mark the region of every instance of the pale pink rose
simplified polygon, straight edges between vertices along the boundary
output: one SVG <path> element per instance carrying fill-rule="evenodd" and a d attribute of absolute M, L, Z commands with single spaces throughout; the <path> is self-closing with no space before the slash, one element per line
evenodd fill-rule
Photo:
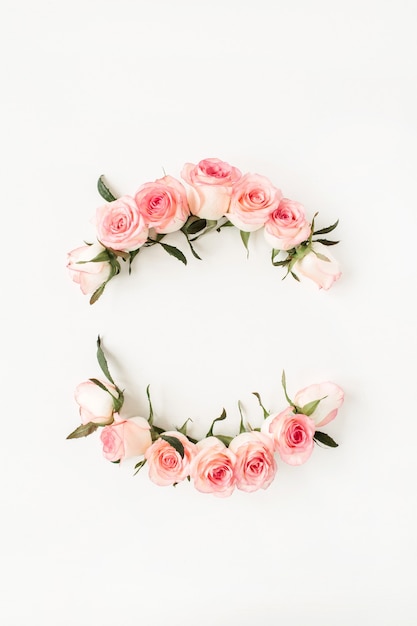
<path fill-rule="evenodd" d="M 230 450 L 219 440 L 214 436 L 203 439 L 196 444 L 196 454 L 191 463 L 190 470 L 190 474 L 193 479 L 196 489 L 205 493 L 212 493 L 219 497 L 225 497 L 231 495 L 235 487 L 234 467 L 236 460 L 235 454 Z"/>
<path fill-rule="evenodd" d="M 242 176 L 241 172 L 236 168 L 227 163 L 216 158 L 209 158 L 200 161 L 197 165 L 190 163 L 186 163 L 183 168 L 181 174 L 182 178 L 188 183 L 192 185 L 230 186 L 237 182 Z"/>
<path fill-rule="evenodd" d="M 176 431 L 167 431 L 162 434 L 173 437 L 180 441 L 184 448 L 184 457 L 181 456 L 170 443 L 159 437 L 146 451 L 145 455 L 149 470 L 149 478 L 158 485 L 163 486 L 172 485 L 185 479 L 190 473 L 190 464 L 192 459 L 195 454 L 195 445 L 184 435 Z"/>
<path fill-rule="evenodd" d="M 92 381 L 87 381 L 78 385 L 75 390 L 75 399 L 80 407 L 80 413 L 82 424 L 93 423 L 102 424 L 110 424 L 113 420 L 114 407 L 113 398 L 118 398 L 118 394 L 115 386 L 104 381 L 100 380 L 102 384 L 108 391 L 102 389 Z"/>
<path fill-rule="evenodd" d="M 68 253 L 68 261 L 67 266 L 70 276 L 74 282 L 80 285 L 81 290 L 84 295 L 94 292 L 102 284 L 108 279 L 111 271 L 111 267 L 108 261 L 98 262 L 88 262 L 92 259 L 105 250 L 100 244 L 96 244 L 83 246 L 75 249 Z"/>
<path fill-rule="evenodd" d="M 331 382 L 323 382 L 325 383 L 311 385 L 301 390 L 295 395 L 294 400 L 296 406 L 302 408 L 309 403 L 321 399 L 317 407 L 310 417 L 314 422 L 316 428 L 326 425 L 336 417 L 338 410 L 343 403 L 344 399 L 344 391 L 338 386 Z"/>
<path fill-rule="evenodd" d="M 237 488 L 246 492 L 252 492 L 261 488 L 265 489 L 270 485 L 274 478 L 277 468 L 274 456 L 274 446 L 272 438 L 262 433 L 255 431 L 244 432 L 235 437 L 229 445 L 229 449 L 236 455 L 235 474 Z"/>
<path fill-rule="evenodd" d="M 103 444 L 103 453 L 106 459 L 113 462 L 121 461 L 128 458 L 143 455 L 152 443 L 149 423 L 144 417 L 134 417 L 124 420 L 115 413 L 115 422 L 112 424 L 103 428 L 100 437 Z"/>
<path fill-rule="evenodd" d="M 181 173 L 182 178 L 191 186 L 187 190 L 187 196 L 191 213 L 201 218 L 211 220 L 217 220 L 224 216 L 227 212 L 229 208 L 232 185 L 240 179 L 242 175 L 238 169 L 216 158 L 202 160 L 196 165 L 189 163 L 185 164 Z"/>
<path fill-rule="evenodd" d="M 181 182 L 170 176 L 166 176 L 153 182 L 146 183 L 139 188 L 135 195 L 135 200 L 140 212 L 144 219 L 146 225 L 152 228 L 158 233 L 170 233 L 181 229 L 190 214 L 185 187 Z"/>
<path fill-rule="evenodd" d="M 314 443 L 313 438 L 315 431 L 315 425 L 313 420 L 308 416 L 301 414 L 295 414 L 292 407 L 288 407 L 279 414 L 269 416 L 264 422 L 261 429 L 264 433 L 272 436 L 276 450 L 280 455 L 283 461 L 291 465 L 300 465 L 307 461 L 313 450 Z"/>
<path fill-rule="evenodd" d="M 307 253 L 304 257 L 299 260 L 293 265 L 292 270 L 297 276 L 301 275 L 312 280 L 321 288 L 328 290 L 341 275 L 339 264 L 336 260 L 330 253 L 327 246 L 317 242 L 313 242 L 311 251 Z"/>
<path fill-rule="evenodd" d="M 116 200 L 100 207 L 97 209 L 95 220 L 97 231 L 97 236 L 100 242 L 105 246 L 112 249 L 120 251 L 131 251 L 137 249 L 143 245 L 147 239 L 148 235 L 148 229 L 142 216 L 133 198 L 129 196 L 124 196 Z"/>
<path fill-rule="evenodd" d="M 281 250 L 288 250 L 298 245 L 302 242 L 308 239 L 311 231 L 311 226 L 306 220 L 304 206 L 295 201 L 283 198 L 276 209 L 270 214 L 265 226 L 264 235 L 266 240 L 274 249 Z"/>
<path fill-rule="evenodd" d="M 203 219 L 212 220 L 218 220 L 226 214 L 229 208 L 231 193 L 231 187 L 227 187 L 211 185 L 201 185 L 193 187 L 191 185 L 187 190 L 188 203 L 192 214 Z"/>
<path fill-rule="evenodd" d="M 269 215 L 278 208 L 282 196 L 282 192 L 272 184 L 268 178 L 257 174 L 246 174 L 233 186 L 231 200 L 229 210 L 227 214 L 228 219 L 238 228 L 243 231 L 248 232 L 257 230 L 263 226 L 268 219 Z"/>

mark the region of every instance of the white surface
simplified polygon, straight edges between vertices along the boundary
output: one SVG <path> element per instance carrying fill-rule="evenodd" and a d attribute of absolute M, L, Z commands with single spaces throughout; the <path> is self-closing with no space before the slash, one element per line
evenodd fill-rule
<path fill-rule="evenodd" d="M 2 524 L 0 621 L 8 626 L 178 624 L 287 626 L 368 624 L 408 626 L 416 623 L 416 418 L 415 413 L 416 277 L 416 4 L 404 1 L 189 1 L 6 2 L 1 8 L 3 269 L 2 344 Z M 116 279 L 93 308 L 66 276 L 66 252 L 92 236 L 91 217 L 99 201 L 94 184 L 103 172 L 119 193 L 133 193 L 141 183 L 160 177 L 162 169 L 177 176 L 184 162 L 215 156 L 268 177 L 327 225 L 339 216 L 341 243 L 333 251 L 343 265 L 343 278 L 327 293 L 282 277 L 281 269 L 270 266 L 268 252 L 260 238 L 254 240 L 248 261 L 235 231 L 201 240 L 202 263 L 191 258 L 187 268 L 154 248 L 137 260 L 133 276 Z M 285 406 L 279 380 L 285 367 L 290 391 L 328 378 L 345 388 L 346 401 L 336 420 L 325 429 L 341 443 L 337 450 L 316 449 L 310 461 L 299 469 L 281 465 L 274 483 L 265 492 L 248 495 L 238 492 L 226 500 L 200 494 L 187 484 L 165 489 L 150 484 L 145 471 L 133 478 L 130 469 L 115 466 L 102 459 L 98 437 L 66 442 L 65 437 L 79 422 L 72 389 L 82 380 L 100 374 L 95 361 L 95 338 L 101 333 L 117 380 L 130 391 L 125 404 L 146 412 L 146 384 L 152 385 L 155 409 L 167 426 L 194 416 L 194 432 L 199 436 L 226 405 L 233 428 L 237 399 L 258 416 L 249 392 L 257 390 L 271 409 Z"/>

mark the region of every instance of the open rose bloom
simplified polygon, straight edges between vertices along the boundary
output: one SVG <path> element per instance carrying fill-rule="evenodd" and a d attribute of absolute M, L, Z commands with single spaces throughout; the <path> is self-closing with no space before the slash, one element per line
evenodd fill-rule
<path fill-rule="evenodd" d="M 136 203 L 134 199 L 129 196 L 124 196 L 116 200 L 100 207 L 97 209 L 95 220 L 97 231 L 97 238 L 105 247 L 119 251 L 131 251 L 137 249 L 143 245 L 147 239 L 148 235 L 148 229 Z"/>
<path fill-rule="evenodd" d="M 266 241 L 270 244 L 272 248 L 279 250 L 288 250 L 298 245 L 309 238 L 311 230 L 311 226 L 306 220 L 304 207 L 300 203 L 284 198 L 280 202 L 277 209 L 271 212 L 265 225 L 264 234 Z"/>
<path fill-rule="evenodd" d="M 229 449 L 236 455 L 235 471 L 236 485 L 238 489 L 248 492 L 252 492 L 261 488 L 266 489 L 274 479 L 277 468 L 274 456 L 274 447 L 273 440 L 264 434 L 254 431 L 240 433 L 230 442 Z"/>
<path fill-rule="evenodd" d="M 145 456 L 148 465 L 149 477 L 156 484 L 162 486 L 173 485 L 185 479 L 190 473 L 190 464 L 196 452 L 195 445 L 189 441 L 187 437 L 176 431 L 167 431 L 162 434 L 173 437 L 179 440 L 185 449 L 183 458 L 176 449 L 167 441 L 162 438 L 158 438 L 146 451 Z"/>
<path fill-rule="evenodd" d="M 231 223 L 242 231 L 249 232 L 255 231 L 261 228 L 267 221 L 271 213 L 278 208 L 282 195 L 281 190 L 275 187 L 268 178 L 255 174 L 245 174 L 233 187 L 230 205 L 227 216 Z"/>
<path fill-rule="evenodd" d="M 217 220 L 224 216 L 227 212 L 230 204 L 230 199 L 233 185 L 242 177 L 240 170 L 219 159 L 212 158 L 202 160 L 198 164 L 186 163 L 182 169 L 181 176 L 188 185 L 187 192 L 188 203 L 192 214 L 204 219 Z"/>
<path fill-rule="evenodd" d="M 103 453 L 106 459 L 112 462 L 117 462 L 129 458 L 143 455 L 152 443 L 149 421 L 142 417 L 134 417 L 127 419 L 122 419 L 116 413 L 114 419 L 114 423 L 103 428 L 100 436 L 103 446 Z"/>
<path fill-rule="evenodd" d="M 236 482 L 234 468 L 236 461 L 236 457 L 234 453 L 215 437 L 208 437 L 196 443 L 196 454 L 191 463 L 190 474 L 196 489 L 204 493 L 211 493 L 219 497 L 227 497 L 233 492 Z"/>
<path fill-rule="evenodd" d="M 181 229 L 190 214 L 185 188 L 181 183 L 171 176 L 166 176 L 152 183 L 147 183 L 141 186 L 135 195 L 135 202 L 147 226 L 154 229 L 158 233 L 170 233 Z"/>
<path fill-rule="evenodd" d="M 283 461 L 291 465 L 300 465 L 306 462 L 312 454 L 314 443 L 313 437 L 315 432 L 315 425 L 313 420 L 306 415 L 294 413 L 293 407 L 288 407 L 279 414 L 270 416 L 265 420 L 261 431 L 272 436 L 276 450 Z"/>

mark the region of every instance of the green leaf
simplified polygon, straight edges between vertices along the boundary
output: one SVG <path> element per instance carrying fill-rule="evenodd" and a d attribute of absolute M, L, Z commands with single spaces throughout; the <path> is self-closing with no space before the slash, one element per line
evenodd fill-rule
<path fill-rule="evenodd" d="M 180 250 L 173 246 L 160 242 L 158 242 L 163 248 L 167 253 L 176 258 L 180 261 L 186 265 L 187 264 L 187 260 L 185 256 Z"/>
<path fill-rule="evenodd" d="M 221 229 L 225 227 L 234 227 L 234 224 L 227 219 L 225 220 L 227 221 L 222 222 L 222 217 L 220 220 L 215 223 L 217 232 L 221 232 Z M 213 223 L 211 222 L 213 221 L 209 221 L 209 224 Z"/>
<path fill-rule="evenodd" d="M 192 422 L 191 418 L 188 418 L 180 428 L 176 428 L 177 431 L 186 436 L 187 436 L 187 430 L 188 422 Z"/>
<path fill-rule="evenodd" d="M 328 227 L 321 229 L 317 230 L 313 232 L 313 236 L 317 235 L 326 234 L 332 232 L 337 226 L 339 222 L 339 220 L 338 219 L 335 223 Z"/>
<path fill-rule="evenodd" d="M 130 253 L 122 250 L 119 250 L 111 248 L 107 248 L 108 252 L 115 257 L 120 257 L 125 261 L 127 261 L 129 259 Z"/>
<path fill-rule="evenodd" d="M 116 386 L 114 381 L 111 375 L 110 374 L 106 358 L 103 351 L 101 347 L 101 341 L 100 336 L 98 336 L 97 343 L 97 359 L 100 367 L 102 371 L 106 377 L 112 384 Z"/>
<path fill-rule="evenodd" d="M 225 410 L 224 407 L 222 413 L 218 418 L 214 419 L 208 432 L 206 435 L 206 438 L 212 436 L 213 436 L 213 428 L 214 424 L 218 421 L 221 421 L 225 419 L 227 415 Z"/>
<path fill-rule="evenodd" d="M 66 439 L 69 439 L 85 437 L 91 434 L 96 431 L 99 426 L 99 424 L 94 423 L 90 422 L 90 423 L 80 425 L 77 429 L 76 429 L 69 435 L 68 435 Z"/>
<path fill-rule="evenodd" d="M 338 444 L 328 435 L 327 434 L 320 431 L 315 431 L 313 438 L 316 441 L 322 443 L 322 444 L 333 448 L 338 447 Z"/>
<path fill-rule="evenodd" d="M 317 252 L 314 250 L 312 250 L 316 257 L 323 261 L 327 262 L 331 262 L 329 258 L 322 254 Z"/>
<path fill-rule="evenodd" d="M 106 285 L 108 281 L 106 281 L 100 285 L 92 295 L 89 302 L 91 306 L 93 304 L 100 298 L 104 291 Z"/>
<path fill-rule="evenodd" d="M 318 238 L 320 239 L 314 240 L 326 246 L 331 246 L 335 245 L 339 243 L 339 241 L 336 241 L 324 239 Z"/>
<path fill-rule="evenodd" d="M 146 463 L 146 461 L 148 460 L 144 459 L 140 461 L 135 465 L 136 472 L 134 474 L 135 476 Z"/>
<path fill-rule="evenodd" d="M 185 231 L 190 235 L 194 235 L 205 229 L 207 225 L 207 220 L 205 219 L 200 218 L 196 217 L 198 218 L 192 220 L 189 218 L 185 225 Z"/>
<path fill-rule="evenodd" d="M 243 411 L 242 406 L 240 401 L 238 401 L 238 407 L 241 419 L 240 422 L 240 427 L 239 432 L 240 434 L 247 431 L 246 430 L 244 424 L 243 415 Z"/>
<path fill-rule="evenodd" d="M 116 200 L 116 198 L 112 193 L 108 187 L 104 182 L 104 175 L 101 175 L 98 180 L 97 183 L 97 188 L 100 195 L 100 196 L 108 202 L 111 202 Z"/>
<path fill-rule="evenodd" d="M 228 447 L 233 439 L 233 437 L 224 435 L 214 435 L 214 436 Z"/>
<path fill-rule="evenodd" d="M 286 384 L 286 377 L 284 369 L 282 373 L 282 377 L 281 381 L 284 392 L 285 397 L 288 403 L 292 406 L 294 406 L 294 404 L 292 400 L 289 397 L 287 393 Z"/>
<path fill-rule="evenodd" d="M 300 282 L 300 280 L 298 276 L 292 271 L 290 271 L 291 276 L 297 281 Z"/>
<path fill-rule="evenodd" d="M 312 401 L 300 408 L 300 412 L 305 415 L 308 416 L 312 415 L 312 414 L 316 409 L 319 404 L 323 398 L 318 400 Z"/>
<path fill-rule="evenodd" d="M 259 393 L 255 392 L 252 392 L 252 396 L 253 394 L 258 400 L 259 404 L 263 411 L 264 417 L 265 420 L 270 414 L 265 408 L 263 404 Z"/>
<path fill-rule="evenodd" d="M 97 183 L 97 188 L 99 193 L 102 198 L 108 202 L 112 202 L 116 200 L 116 198 L 110 190 L 106 183 L 104 181 L 104 175 L 101 175 L 98 180 Z"/>
<path fill-rule="evenodd" d="M 105 262 L 110 260 L 110 257 L 107 249 L 102 251 L 97 255 L 93 258 L 85 261 L 77 261 L 77 264 L 84 264 L 92 262 Z"/>
<path fill-rule="evenodd" d="M 131 267 L 134 259 L 139 253 L 141 249 L 142 248 L 139 248 L 135 250 L 129 252 L 129 264 L 128 273 L 131 274 Z"/>
<path fill-rule="evenodd" d="M 187 231 L 186 233 L 183 229 L 182 231 L 185 236 L 191 251 L 194 257 L 198 259 L 198 260 L 202 260 L 200 256 L 198 255 L 193 246 L 191 241 L 188 236 Z M 196 237 L 195 239 L 197 239 Z"/>
<path fill-rule="evenodd" d="M 249 257 L 249 251 L 248 244 L 250 237 L 251 233 L 249 232 L 244 231 L 240 230 L 240 235 L 245 248 L 247 252 L 247 257 Z"/>
<path fill-rule="evenodd" d="M 173 436 L 169 435 L 161 434 L 160 438 L 167 442 L 180 454 L 181 458 L 184 458 L 185 450 L 184 452 L 184 447 L 181 441 L 177 438 Z"/>
<path fill-rule="evenodd" d="M 146 392 L 148 400 L 149 408 L 149 413 L 148 422 L 151 426 L 153 423 L 153 418 L 154 416 L 152 404 L 150 394 L 150 385 L 148 385 L 146 389 Z"/>

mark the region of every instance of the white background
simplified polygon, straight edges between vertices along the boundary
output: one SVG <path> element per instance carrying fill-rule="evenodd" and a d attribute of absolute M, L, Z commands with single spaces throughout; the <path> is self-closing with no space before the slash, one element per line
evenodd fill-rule
<path fill-rule="evenodd" d="M 352 623 L 406 626 L 416 624 L 416 354 L 415 259 L 416 205 L 416 4 L 410 0 L 288 1 L 97 1 L 5 1 L 1 10 L 2 347 L 1 498 L 1 623 L 7 625 L 185 625 L 347 625 Z M 342 242 L 332 250 L 342 265 L 343 277 L 326 293 L 310 282 L 281 281 L 283 270 L 271 266 L 263 238 L 254 236 L 248 261 L 235 229 L 203 239 L 198 249 L 204 261 L 193 260 L 181 239 L 172 238 L 189 256 L 187 268 L 155 247 L 136 259 L 132 276 L 119 276 L 93 308 L 66 274 L 66 252 L 95 236 L 91 219 L 100 200 L 95 187 L 98 176 L 104 173 L 118 194 L 129 193 L 166 172 L 177 177 L 184 163 L 216 156 L 246 171 L 265 175 L 325 226 L 340 218 L 336 234 Z M 262 417 L 251 392 L 258 391 L 271 411 L 286 406 L 279 379 L 285 367 L 290 394 L 311 383 L 331 380 L 343 387 L 347 398 L 336 420 L 325 429 L 341 444 L 336 450 L 317 448 L 308 463 L 298 468 L 281 465 L 269 490 L 222 499 L 198 493 L 189 483 L 161 489 L 148 480 L 146 468 L 134 478 L 131 465 L 114 466 L 103 459 L 98 436 L 67 442 L 66 435 L 80 423 L 72 391 L 79 382 L 100 374 L 95 358 L 95 339 L 100 332 L 114 377 L 126 391 L 126 412 L 147 415 L 146 387 L 149 383 L 159 423 L 167 428 L 193 417 L 192 433 L 201 437 L 225 406 L 230 432 L 236 428 L 238 399 L 253 423 Z"/>

